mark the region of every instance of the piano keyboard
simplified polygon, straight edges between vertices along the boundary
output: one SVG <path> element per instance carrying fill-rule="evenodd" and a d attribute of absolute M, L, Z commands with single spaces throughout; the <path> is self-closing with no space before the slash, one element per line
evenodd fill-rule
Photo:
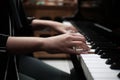
<path fill-rule="evenodd" d="M 72 24 L 70 22 L 66 21 L 64 21 L 63 24 L 72 26 Z M 87 52 L 89 53 L 94 53 L 95 51 L 95 49 L 90 49 L 91 50 Z M 89 42 L 86 41 L 86 43 L 88 46 L 90 48 L 92 47 Z M 79 51 L 79 49 L 76 49 L 76 51 Z"/>
<path fill-rule="evenodd" d="M 69 22 L 68 21 L 64 21 L 63 24 L 72 26 L 73 25 Z M 87 52 L 89 53 L 94 53 L 95 51 L 95 49 L 90 49 L 91 50 Z M 89 48 L 91 48 L 91 46 L 89 42 L 86 42 L 86 44 L 87 44 Z M 76 49 L 76 51 L 79 51 L 79 49 Z"/>
<path fill-rule="evenodd" d="M 117 50 L 116 52 L 111 50 L 110 51 L 109 50 L 109 49 L 113 49 L 111 48 L 115 46 L 110 42 L 102 37 L 101 35 L 99 39 L 98 36 L 97 37 L 98 39 L 91 39 L 95 37 L 93 36 L 96 36 L 96 34 L 94 34 L 94 31 L 89 33 L 89 30 L 87 34 L 88 36 L 85 35 L 85 36 L 87 39 L 87 43 L 90 48 L 91 48 L 89 52 L 87 53 L 89 54 L 82 54 L 77 56 L 77 58 L 79 61 L 83 69 L 83 71 L 87 80 L 120 80 L 120 78 L 117 76 L 120 76 L 120 67 L 116 68 L 118 69 L 113 69 L 109 68 L 112 66 L 105 63 L 107 62 L 109 58 L 111 59 L 112 57 L 111 56 L 107 56 L 108 57 L 104 56 L 107 54 L 108 55 L 109 52 L 111 53 L 114 52 L 112 53 L 117 53 Z M 63 24 L 69 25 L 73 25 L 70 22 L 66 21 L 64 21 Z M 114 64 L 114 60 L 113 63 L 111 64 Z M 120 58 L 118 57 L 117 57 L 118 59 Z M 118 54 L 114 55 L 115 56 Z M 118 64 L 120 65 L 119 62 Z M 102 41 L 99 41 L 100 40 Z M 93 54 L 90 54 L 91 53 Z M 101 54 L 103 55 L 100 55 Z M 104 58 L 101 58 L 102 57 Z"/>
<path fill-rule="evenodd" d="M 114 70 L 110 69 L 110 65 L 106 65 L 105 63 L 107 59 L 101 59 L 99 55 L 95 54 L 83 54 L 79 55 L 81 56 L 80 60 L 81 58 L 81 63 L 86 77 L 87 79 L 88 80 L 120 80 L 120 78 L 117 77 L 117 76 L 120 71 L 120 70 Z"/>

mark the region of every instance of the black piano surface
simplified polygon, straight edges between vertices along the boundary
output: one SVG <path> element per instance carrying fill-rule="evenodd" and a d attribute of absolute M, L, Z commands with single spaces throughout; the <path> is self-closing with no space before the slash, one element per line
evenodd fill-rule
<path fill-rule="evenodd" d="M 70 17 L 67 17 L 63 19 L 70 22 L 77 28 L 79 32 L 85 36 L 87 40 L 90 44 L 92 46 L 91 48 L 95 49 L 95 54 L 96 54 L 100 55 L 101 59 L 103 58 L 107 59 L 106 63 L 104 64 L 109 65 L 110 65 L 110 69 L 120 70 L 120 10 L 120 1 L 118 0 L 90 0 L 96 2 L 97 7 L 94 7 L 94 10 L 90 8 L 84 8 L 82 9 L 81 4 L 82 1 L 86 1 L 84 0 L 78 0 L 78 9 L 74 16 Z M 79 80 L 86 80 L 86 78 L 82 69 L 80 61 L 76 58 L 78 57 L 74 55 L 71 55 L 71 58 L 74 65 L 75 69 L 78 74 Z M 92 14 L 92 17 L 87 15 L 84 15 L 82 12 L 82 11 L 83 10 L 85 14 L 85 11 L 89 13 L 86 14 Z M 120 77 L 120 73 L 116 75 L 116 77 Z"/>

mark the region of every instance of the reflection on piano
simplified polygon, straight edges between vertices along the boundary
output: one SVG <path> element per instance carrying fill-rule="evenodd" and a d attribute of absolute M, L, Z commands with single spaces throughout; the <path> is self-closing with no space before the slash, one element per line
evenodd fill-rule
<path fill-rule="evenodd" d="M 80 78 L 80 80 L 120 80 L 120 13 L 119 15 L 120 4 L 119 0 L 91 0 L 94 1 L 99 2 L 99 6 L 95 7 L 96 8 L 95 11 L 92 12 L 94 18 L 89 18 L 89 16 L 85 16 L 81 14 L 82 13 L 80 5 L 80 0 L 78 0 L 79 2 L 78 7 L 79 5 L 77 13 L 72 17 L 64 18 L 64 19 L 63 23 L 69 25 L 74 25 L 79 31 L 79 32 L 85 36 L 87 40 L 88 46 L 92 47 L 91 48 L 90 52 L 92 51 L 93 54 L 82 54 L 77 56 L 73 55 L 71 55 L 71 58 L 75 68 L 78 73 L 78 75 Z M 94 12 L 98 9 L 103 12 L 98 13 Z M 88 8 L 89 12 L 91 9 L 92 8 Z M 99 17 L 97 16 L 96 15 L 96 14 L 100 16 Z M 80 16 L 82 16 L 82 20 L 81 18 Z M 78 14 L 80 15 L 78 17 Z M 103 18 L 100 18 L 101 17 Z"/>

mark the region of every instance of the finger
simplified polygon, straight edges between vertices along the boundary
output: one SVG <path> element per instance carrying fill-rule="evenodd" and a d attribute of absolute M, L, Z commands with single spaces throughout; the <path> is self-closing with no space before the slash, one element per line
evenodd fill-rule
<path fill-rule="evenodd" d="M 68 54 L 74 54 L 79 55 L 81 53 L 75 52 L 77 51 L 71 48 L 68 48 L 67 51 Z"/>
<path fill-rule="evenodd" d="M 78 32 L 71 34 L 75 36 L 80 36 L 84 37 L 84 35 L 83 35 Z"/>
<path fill-rule="evenodd" d="M 75 28 L 70 26 L 71 27 L 66 27 L 66 30 L 69 32 L 75 33 L 79 31 Z"/>
<path fill-rule="evenodd" d="M 74 26 L 70 26 L 71 30 L 72 28 L 75 32 L 79 32 L 78 31 Z"/>
<path fill-rule="evenodd" d="M 86 39 L 82 36 L 72 36 L 72 40 L 75 41 L 81 41 L 85 43 L 86 43 Z"/>
<path fill-rule="evenodd" d="M 75 49 L 82 49 L 88 51 L 86 50 L 90 50 L 90 48 L 88 46 L 88 45 L 81 41 L 72 41 L 70 46 L 73 47 L 73 46 L 77 48 Z"/>
<path fill-rule="evenodd" d="M 87 54 L 89 52 L 85 51 L 79 51 L 69 48 L 67 50 L 68 52 L 66 53 L 78 55 L 83 54 Z"/>

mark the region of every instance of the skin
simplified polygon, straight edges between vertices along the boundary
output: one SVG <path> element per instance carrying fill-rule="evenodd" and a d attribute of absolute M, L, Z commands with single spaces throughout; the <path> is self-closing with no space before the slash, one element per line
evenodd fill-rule
<path fill-rule="evenodd" d="M 72 30 L 76 32 L 77 32 L 77 29 L 73 26 L 65 25 L 59 22 L 52 21 L 48 20 L 44 20 L 37 19 L 33 20 L 31 26 L 32 24 L 33 30 L 37 30 L 36 29 L 38 30 L 42 28 L 40 27 L 49 27 L 55 30 L 60 33 L 67 33 L 69 31 L 67 30 Z"/>
<path fill-rule="evenodd" d="M 73 30 L 74 32 L 78 31 L 73 26 L 69 26 L 63 24 L 58 22 L 43 20 L 39 20 L 35 19 L 37 20 L 33 20 L 31 25 L 33 26 L 33 30 L 39 29 L 44 26 L 45 27 L 49 27 L 59 32 L 59 33 L 63 33 L 63 34 L 56 36 L 44 38 L 40 37 L 19 37 L 9 36 L 7 42 L 6 46 L 9 53 L 10 51 L 11 55 L 12 53 L 17 54 L 24 54 L 37 51 L 46 51 L 50 53 L 57 53 L 59 52 L 71 54 L 80 54 L 80 53 L 75 51 L 74 49 L 73 51 L 73 46 L 78 46 L 83 49 L 85 50 L 89 50 L 89 49 L 85 42 L 86 42 L 85 37 L 83 35 L 76 33 L 72 33 L 68 32 L 68 29 L 69 27 L 69 30 Z M 66 28 L 65 26 L 66 26 L 67 26 Z"/>

